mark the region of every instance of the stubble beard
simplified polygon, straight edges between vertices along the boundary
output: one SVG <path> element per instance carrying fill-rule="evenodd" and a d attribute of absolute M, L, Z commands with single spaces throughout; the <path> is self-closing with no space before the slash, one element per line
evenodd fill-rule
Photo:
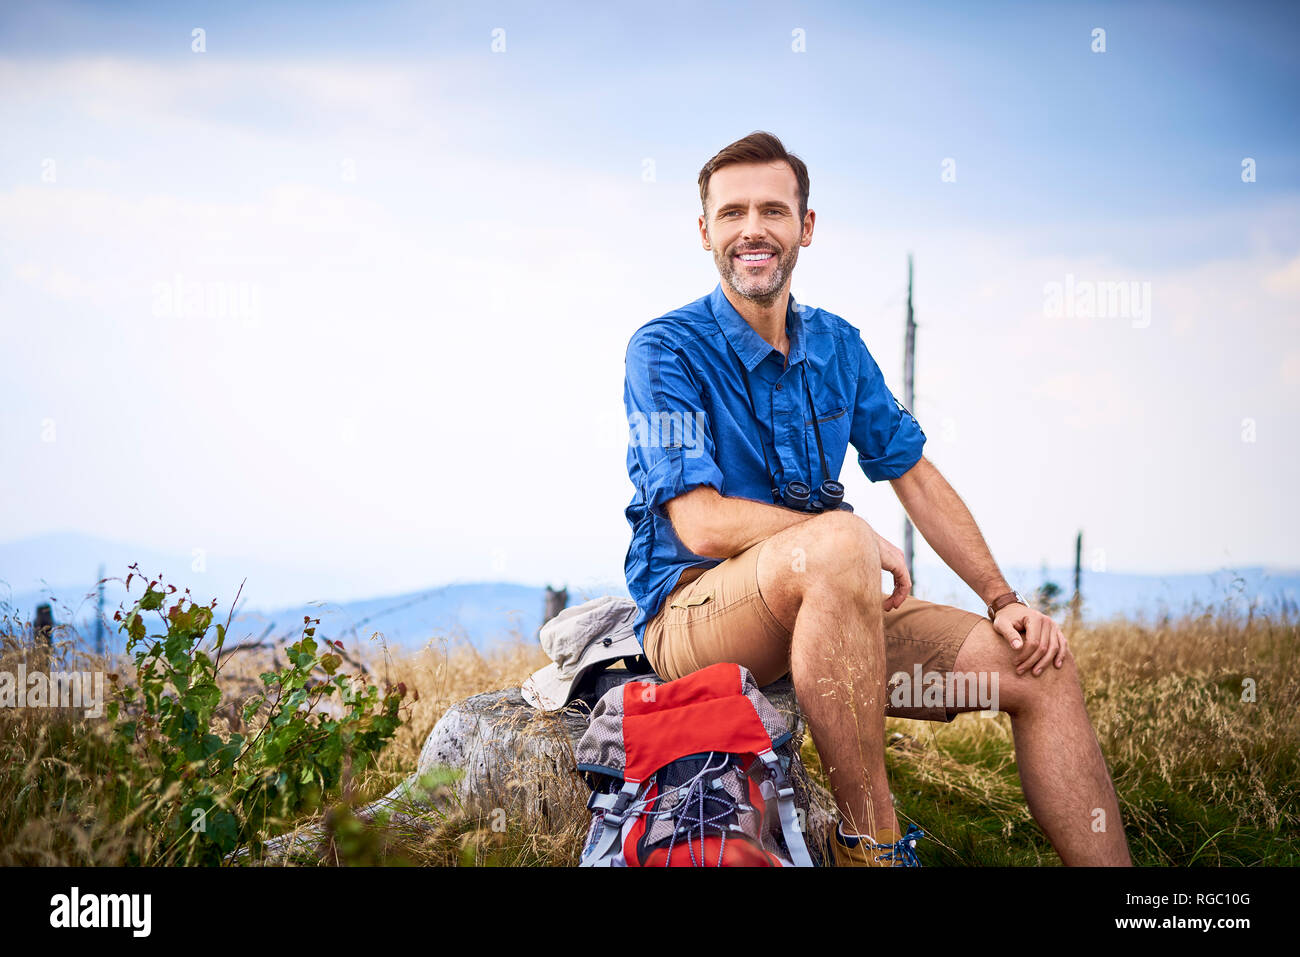
<path fill-rule="evenodd" d="M 788 252 L 778 257 L 778 261 L 767 277 L 746 275 L 743 267 L 738 267 L 733 256 L 736 245 L 727 251 L 715 250 L 715 263 L 724 282 L 740 296 L 758 305 L 768 306 L 774 303 L 779 296 L 797 261 L 799 245 L 795 244 Z"/>

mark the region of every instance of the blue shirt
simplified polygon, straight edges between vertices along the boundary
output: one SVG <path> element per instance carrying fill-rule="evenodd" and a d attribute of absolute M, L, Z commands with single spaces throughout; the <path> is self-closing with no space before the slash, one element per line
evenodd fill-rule
<path fill-rule="evenodd" d="M 797 478 L 816 490 L 824 478 L 838 479 L 848 444 L 857 449 L 859 465 L 871 481 L 895 478 L 907 472 L 921 457 L 925 437 L 914 417 L 894 398 L 856 328 L 834 313 L 797 304 L 791 294 L 787 311 L 788 360 L 753 330 L 728 301 L 719 282 L 712 293 L 643 325 L 631 337 L 626 354 L 625 401 L 629 421 L 628 471 L 635 493 L 625 512 L 633 535 L 624 566 L 630 595 L 639 606 L 633 629 L 638 641 L 686 567 L 718 565 L 721 561 L 691 553 L 677 537 L 665 510 L 666 502 L 702 484 L 714 487 L 720 494 L 772 504 L 772 482 L 764 465 L 762 441 L 778 488 Z M 823 475 L 802 375 L 806 375 L 818 419 L 829 475 Z M 739 364 L 744 361 L 758 418 L 751 412 Z"/>

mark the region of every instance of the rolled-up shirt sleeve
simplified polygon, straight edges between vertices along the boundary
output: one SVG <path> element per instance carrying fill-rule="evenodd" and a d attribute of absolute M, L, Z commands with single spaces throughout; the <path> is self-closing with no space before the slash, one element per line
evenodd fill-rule
<path fill-rule="evenodd" d="M 626 353 L 625 399 L 629 431 L 628 470 L 634 484 L 640 484 L 648 509 L 666 520 L 665 503 L 697 486 L 708 485 L 723 492 L 723 475 L 716 461 L 716 450 L 708 417 L 705 411 L 700 384 L 682 356 L 653 334 L 633 336 Z"/>
<path fill-rule="evenodd" d="M 872 482 L 896 478 L 907 472 L 920 459 L 926 438 L 916 419 L 894 396 L 886 384 L 880 369 L 858 334 L 853 347 L 858 356 L 857 393 L 849 441 L 858 452 L 858 461 L 864 473 Z"/>

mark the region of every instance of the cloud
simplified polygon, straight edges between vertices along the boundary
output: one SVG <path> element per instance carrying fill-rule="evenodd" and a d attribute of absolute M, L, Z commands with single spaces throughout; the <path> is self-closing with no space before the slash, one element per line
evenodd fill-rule
<path fill-rule="evenodd" d="M 20 112 L 59 104 L 94 120 L 134 128 L 149 126 L 220 136 L 221 130 L 240 130 L 276 140 L 332 129 L 339 132 L 362 127 L 381 134 L 387 130 L 436 134 L 436 112 L 429 109 L 431 92 L 464 71 L 460 58 L 444 58 L 437 64 L 385 64 L 321 59 L 268 61 L 232 59 L 210 54 L 193 56 L 178 63 L 99 56 L 74 56 L 37 60 L 0 57 L 0 89 L 5 89 L 5 110 Z"/>
<path fill-rule="evenodd" d="M 1269 271 L 1264 279 L 1264 285 L 1274 295 L 1286 297 L 1295 302 L 1300 302 L 1300 255 L 1297 255 L 1279 268 Z"/>
<path fill-rule="evenodd" d="M 0 61 L 1 116 L 20 139 L 59 156 L 59 181 L 39 183 L 39 167 L 5 167 L 15 185 L 0 194 L 0 253 L 10 265 L 5 308 L 24 319 L 0 327 L 0 350 L 24 357 L 6 378 L 7 414 L 23 458 L 66 456 L 60 469 L 22 469 L 8 498 L 31 506 L 4 516 L 17 535 L 44 513 L 117 537 L 167 538 L 272 549 L 347 566 L 378 552 L 418 583 L 467 575 L 494 578 L 493 552 L 508 551 L 512 576 L 541 580 L 561 570 L 617 579 L 629 531 L 621 513 L 631 494 L 620 451 L 609 444 L 610 422 L 622 416 L 623 348 L 636 326 L 711 291 L 718 278 L 695 233 L 694 173 L 661 149 L 660 182 L 642 182 L 639 151 L 578 162 L 542 151 L 493 151 L 465 132 L 491 107 L 495 124 L 516 122 L 509 103 L 478 103 L 472 89 L 445 90 L 424 65 L 233 63 L 216 59 L 168 64 L 118 60 Z M 1149 540 L 1127 534 L 1148 520 L 1149 501 L 1123 492 L 1125 462 L 1140 461 L 1171 517 L 1197 508 L 1188 473 L 1228 488 L 1236 465 L 1201 452 L 1259 409 L 1275 409 L 1262 435 L 1294 434 L 1299 261 L 1283 242 L 1261 242 L 1251 253 L 1171 263 L 1110 251 L 1103 235 L 1081 252 L 1066 254 L 1075 224 L 1046 217 L 1033 225 L 963 228 L 944 221 L 859 225 L 825 193 L 813 246 L 802 251 L 793 289 L 800 301 L 836 311 L 858 327 L 900 397 L 905 251 L 917 254 L 918 414 L 947 473 L 1010 561 L 1037 561 L 1044 538 L 1089 515 L 1092 531 L 1154 567 L 1217 561 L 1223 541 L 1201 541 L 1192 522 Z M 1290 498 L 1273 447 L 1262 444 L 1235 501 L 1220 506 L 1236 551 L 1284 561 L 1291 546 L 1285 527 L 1259 528 L 1249 509 L 1288 510 Z M 1067 276 L 1152 282 L 1152 324 L 1045 316 L 1043 285 Z M 849 496 L 871 520 L 901 514 L 885 489 L 856 476 Z M 157 313 L 157 288 L 199 283 L 201 309 Z M 209 309 L 243 284 L 259 291 L 255 323 Z M 993 437 L 1047 448 L 1009 473 L 992 458 Z M 201 468 L 165 449 L 179 436 L 203 436 Z M 1130 236 L 1168 236 L 1176 225 L 1156 219 L 1116 225 Z M 1215 214 L 1224 235 L 1271 218 L 1267 213 Z M 54 449 L 35 445 L 43 417 L 57 418 L 61 439 Z M 569 133 L 596 142 L 602 120 Z M 1060 450 L 1087 466 L 1060 471 Z"/>

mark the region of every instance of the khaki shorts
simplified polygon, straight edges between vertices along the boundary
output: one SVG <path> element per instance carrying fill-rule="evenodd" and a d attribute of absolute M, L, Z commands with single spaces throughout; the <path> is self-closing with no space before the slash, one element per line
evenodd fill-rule
<path fill-rule="evenodd" d="M 718 662 L 735 662 L 747 668 L 761 688 L 789 673 L 790 633 L 773 614 L 758 590 L 757 566 L 761 542 L 711 568 L 687 567 L 658 614 L 645 626 L 643 647 L 649 663 L 663 680 L 673 680 Z M 960 647 L 977 625 L 988 618 L 959 608 L 927 602 L 909 595 L 899 607 L 883 613 L 887 677 L 901 671 L 914 676 L 914 666 L 920 664 L 922 673 L 952 673 Z M 950 722 L 956 713 L 945 707 L 899 707 L 887 704 L 886 716 Z"/>

